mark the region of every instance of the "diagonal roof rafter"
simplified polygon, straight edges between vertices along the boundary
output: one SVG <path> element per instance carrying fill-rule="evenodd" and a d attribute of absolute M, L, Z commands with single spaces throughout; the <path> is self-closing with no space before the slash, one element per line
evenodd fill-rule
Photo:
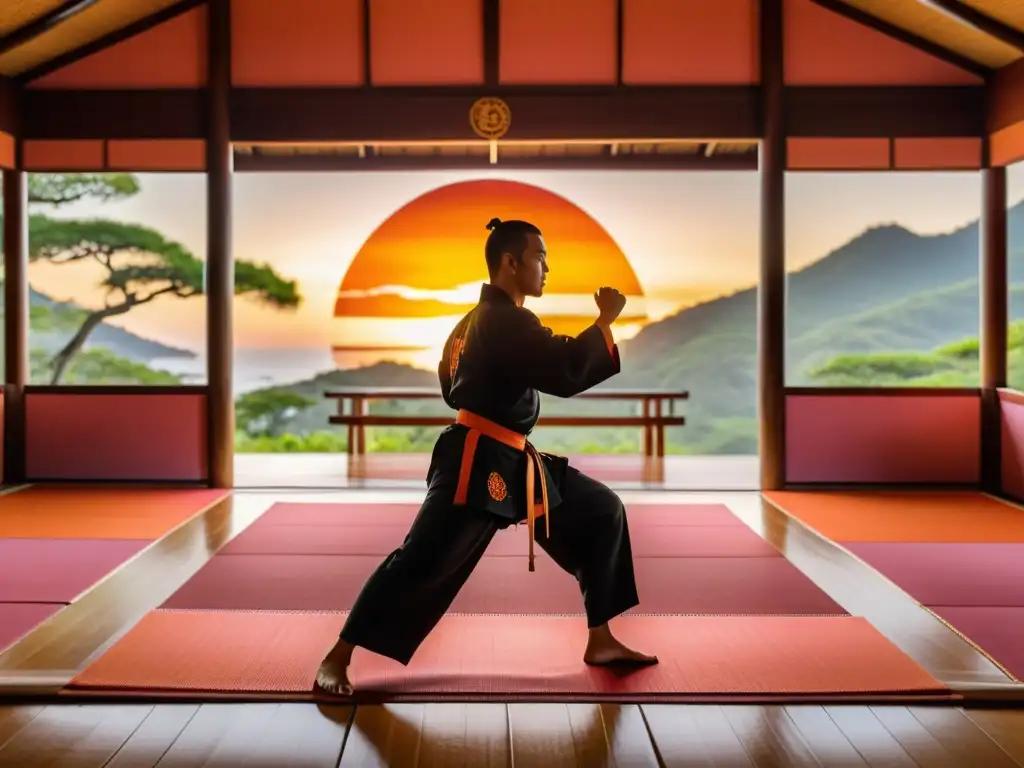
<path fill-rule="evenodd" d="M 202 5 L 206 5 L 207 0 L 178 0 L 125 26 L 107 33 L 13 76 L 14 81 L 23 85 L 116 45 L 177 17 Z"/>
<path fill-rule="evenodd" d="M 947 14 L 960 22 L 976 29 L 1024 53 L 1024 32 L 1013 28 L 967 4 L 959 0 L 919 0 L 919 2 L 929 5 Z"/>
<path fill-rule="evenodd" d="M 849 20 L 870 28 L 964 70 L 987 80 L 994 74 L 995 70 L 973 59 L 918 35 L 911 31 L 887 22 L 871 14 L 867 13 L 840 0 L 811 0 L 817 5 Z"/>
<path fill-rule="evenodd" d="M 58 6 L 18 28 L 0 38 L 0 55 L 33 41 L 40 36 L 99 2 L 99 0 L 66 0 Z"/>

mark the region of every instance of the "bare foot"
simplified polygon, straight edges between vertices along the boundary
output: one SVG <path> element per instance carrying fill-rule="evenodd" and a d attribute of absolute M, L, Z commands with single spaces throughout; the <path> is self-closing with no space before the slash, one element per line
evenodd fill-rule
<path fill-rule="evenodd" d="M 589 665 L 596 666 L 611 666 L 615 665 L 632 666 L 642 666 L 653 665 L 659 662 L 657 656 L 645 654 L 627 647 L 612 635 L 610 629 L 606 626 L 591 629 L 588 644 L 584 654 L 584 662 Z"/>
<path fill-rule="evenodd" d="M 340 639 L 323 660 L 316 674 L 316 687 L 329 694 L 340 696 L 352 696 L 353 688 L 348 678 L 347 672 L 353 649 L 349 644 Z"/>

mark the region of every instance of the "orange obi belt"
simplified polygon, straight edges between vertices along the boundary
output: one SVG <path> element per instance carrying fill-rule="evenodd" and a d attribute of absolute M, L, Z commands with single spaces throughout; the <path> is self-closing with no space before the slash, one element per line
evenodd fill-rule
<path fill-rule="evenodd" d="M 535 519 L 540 516 L 545 517 L 545 534 L 550 537 L 550 520 L 546 479 L 541 456 L 534 446 L 528 442 L 525 436 L 469 411 L 461 409 L 457 413 L 456 422 L 469 430 L 463 452 L 461 470 L 454 503 L 463 506 L 467 501 L 469 481 L 477 444 L 480 434 L 526 454 L 525 497 L 527 501 L 527 519 L 529 542 L 528 570 L 535 571 Z M 535 471 L 539 476 L 541 495 L 541 504 L 535 504 Z"/>

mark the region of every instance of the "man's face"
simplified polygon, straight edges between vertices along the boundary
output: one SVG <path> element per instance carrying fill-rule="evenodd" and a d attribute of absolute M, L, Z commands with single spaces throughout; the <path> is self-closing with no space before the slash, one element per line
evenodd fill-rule
<path fill-rule="evenodd" d="M 516 282 L 518 290 L 525 296 L 538 297 L 542 295 L 545 284 L 546 275 L 549 271 L 546 260 L 546 245 L 542 236 L 534 234 L 527 234 L 527 246 L 520 261 L 516 265 Z"/>

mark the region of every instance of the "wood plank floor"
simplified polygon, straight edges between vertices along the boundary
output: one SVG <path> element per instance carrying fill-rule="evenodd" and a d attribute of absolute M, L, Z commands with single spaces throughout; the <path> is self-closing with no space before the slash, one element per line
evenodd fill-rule
<path fill-rule="evenodd" d="M 841 768 L 856 766 L 1005 768 L 1024 765 L 1024 710 L 967 710 L 934 707 L 609 705 L 583 704 L 495 704 L 411 704 L 351 707 L 304 704 L 98 705 L 9 706 L 0 708 L 0 768 L 140 768 L 231 767 L 453 768 L 459 766 L 532 768 L 684 766 L 819 766 Z"/>
<path fill-rule="evenodd" d="M 0 706 L 0 767 L 68 766 L 472 766 L 934 766 L 1024 766 L 1024 709 L 961 709 L 950 706 L 714 706 L 578 704 L 397 704 L 359 707 L 300 704 L 38 704 L 7 697 Z M 0 656 L 0 695 L 20 692 L 42 694 L 57 689 L 184 582 L 218 550 L 276 501 L 417 501 L 420 492 L 349 491 L 342 493 L 238 493 L 173 532 Z M 724 503 L 850 612 L 867 618 L 909 655 L 942 680 L 1005 685 L 1007 679 L 984 655 L 872 570 L 761 499 L 759 494 L 623 494 L 624 500 L 663 503 Z"/>

